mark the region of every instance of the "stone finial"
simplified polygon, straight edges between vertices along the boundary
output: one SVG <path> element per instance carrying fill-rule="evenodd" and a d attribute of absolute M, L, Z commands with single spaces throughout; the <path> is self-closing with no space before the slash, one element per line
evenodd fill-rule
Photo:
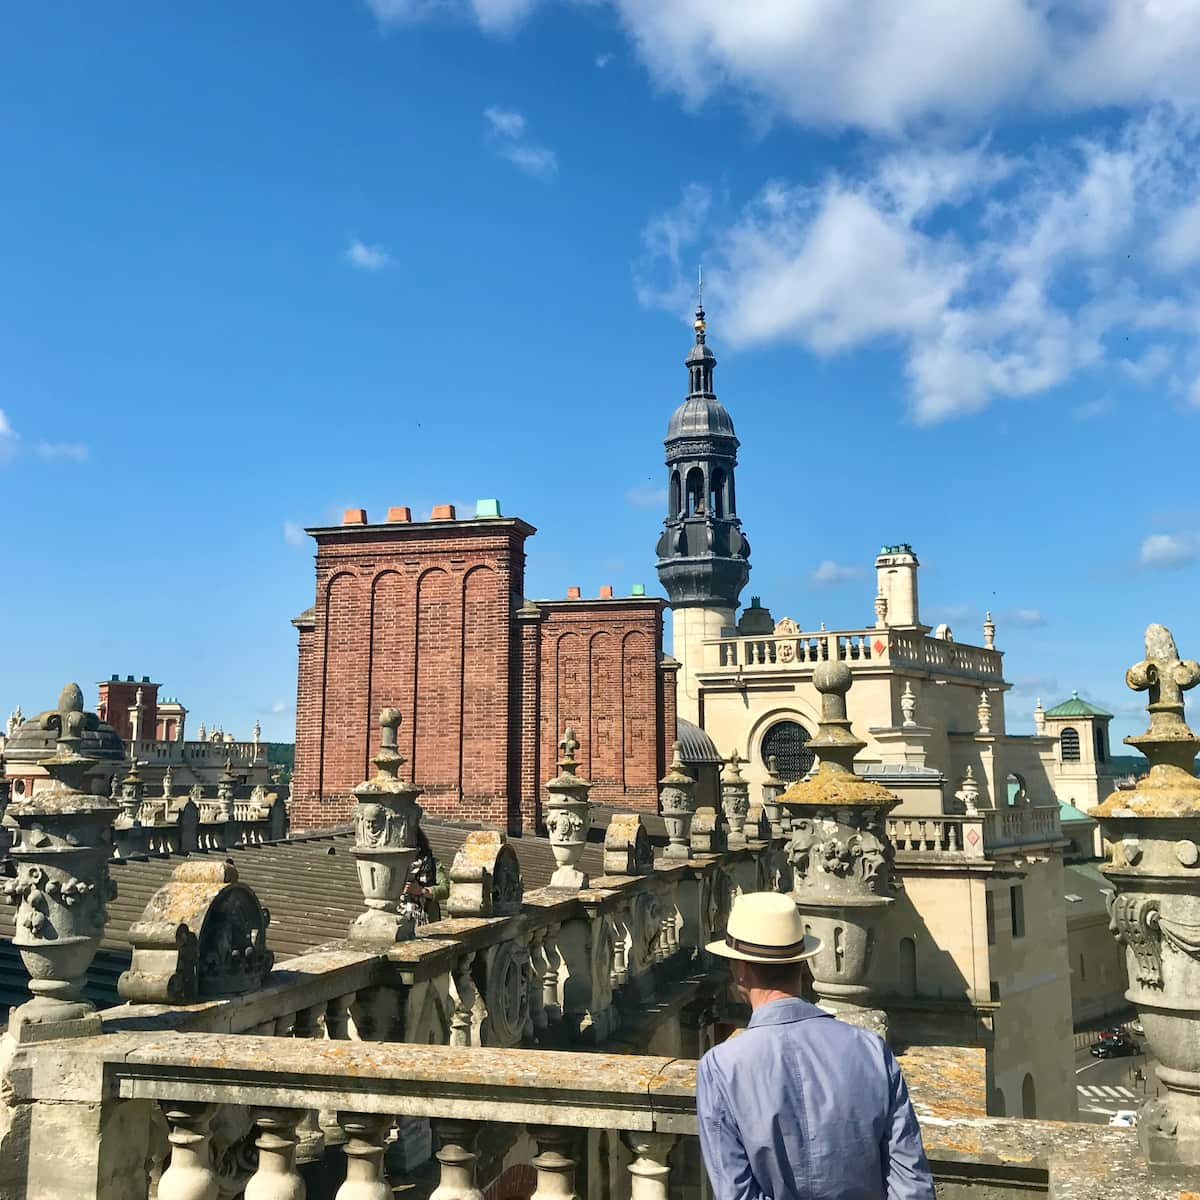
<path fill-rule="evenodd" d="M 18 829 L 9 857 L 17 866 L 17 876 L 3 884 L 6 902 L 18 905 L 14 941 L 30 974 L 34 998 L 11 1013 L 9 1029 L 20 1041 L 24 1025 L 62 1023 L 55 1037 L 99 1032 L 93 1005 L 82 997 L 82 986 L 107 921 L 107 902 L 116 895 L 107 870 L 113 843 L 112 823 L 119 810 L 109 797 L 90 795 L 81 786 L 98 761 L 78 753 L 82 733 L 99 725 L 95 715 L 83 711 L 83 695 L 77 684 L 68 684 L 60 694 L 58 710 L 40 714 L 40 726 L 57 734 L 57 751 L 40 763 L 50 777 L 49 785 L 14 802 L 7 808 L 6 823 Z"/>
<path fill-rule="evenodd" d="M 1145 632 L 1145 658 L 1127 670 L 1126 681 L 1131 690 L 1148 692 L 1149 727 L 1144 733 L 1124 739 L 1149 759 L 1149 773 L 1130 791 L 1117 791 L 1089 814 L 1097 819 L 1112 850 L 1111 861 L 1101 869 L 1117 890 L 1109 905 L 1110 929 L 1125 951 L 1129 999 L 1137 1006 L 1164 1091 L 1143 1106 L 1138 1123 L 1139 1141 L 1152 1168 L 1195 1171 L 1200 1167 L 1200 1062 L 1196 1054 L 1198 1020 L 1195 1001 L 1200 989 L 1200 780 L 1192 774 L 1200 741 L 1185 720 L 1184 693 L 1200 683 L 1200 663 L 1181 659 L 1169 629 L 1153 623 Z"/>
<path fill-rule="evenodd" d="M 7 733 L 10 738 L 15 731 L 23 723 L 23 713 L 20 705 L 18 704 L 9 716 L 7 723 Z"/>
<path fill-rule="evenodd" d="M 606 831 L 604 846 L 604 875 L 617 876 L 634 876 L 651 873 L 654 865 L 653 852 L 649 836 L 638 813 L 622 813 L 613 816 Z"/>
<path fill-rule="evenodd" d="M 235 867 L 228 862 L 188 860 L 176 867 L 169 882 L 156 892 L 128 933 L 133 950 L 130 968 L 118 978 L 118 993 L 130 1003 L 187 1004 L 209 999 L 240 995 L 260 989 L 274 962 L 265 935 L 271 918 L 251 888 L 240 882 Z"/>
<path fill-rule="evenodd" d="M 983 626 L 984 644 L 987 649 L 991 650 L 995 648 L 995 641 L 996 627 L 990 609 L 985 615 L 985 620 Z"/>
<path fill-rule="evenodd" d="M 173 796 L 173 785 L 174 779 L 172 766 L 168 764 L 164 772 L 162 783 L 162 797 L 170 800 Z"/>
<path fill-rule="evenodd" d="M 449 872 L 450 892 L 446 907 L 450 917 L 497 917 L 514 915 L 520 912 L 523 899 L 523 882 L 517 855 L 504 834 L 493 830 L 477 830 L 469 833 L 455 856 Z"/>
<path fill-rule="evenodd" d="M 222 772 L 218 779 L 217 788 L 217 809 L 218 819 L 224 821 L 233 821 L 235 814 L 234 804 L 237 778 L 233 770 L 232 752 L 227 750 Z"/>
<path fill-rule="evenodd" d="M 902 726 L 908 728 L 915 727 L 917 723 L 915 717 L 917 702 L 910 680 L 906 680 L 900 700 L 900 706 L 902 713 Z"/>
<path fill-rule="evenodd" d="M 357 801 L 353 811 L 356 844 L 352 849 L 367 910 L 351 926 L 350 937 L 378 941 L 399 941 L 412 937 L 413 921 L 403 910 L 404 887 L 418 850 L 417 833 L 422 810 L 415 800 L 423 791 L 415 784 L 399 779 L 399 768 L 405 761 L 398 749 L 397 732 L 402 720 L 399 709 L 388 707 L 380 711 L 381 743 L 374 760 L 376 776 L 352 789 Z"/>
<path fill-rule="evenodd" d="M 772 841 L 781 840 L 786 830 L 785 815 L 780 804 L 780 799 L 787 789 L 787 783 L 778 773 L 778 763 L 776 755 L 769 755 L 766 760 L 767 774 L 761 786 L 761 799 L 763 810 L 770 828 Z"/>
<path fill-rule="evenodd" d="M 666 825 L 669 843 L 663 854 L 666 859 L 686 860 L 690 855 L 690 834 L 695 811 L 694 787 L 695 782 L 681 758 L 682 744 L 677 739 L 673 744 L 673 757 L 666 774 L 659 782 L 660 810 Z"/>
<path fill-rule="evenodd" d="M 197 731 L 197 735 L 198 741 L 202 743 L 207 740 L 207 733 L 205 724 L 202 720 L 199 724 Z"/>
<path fill-rule="evenodd" d="M 584 851 L 591 824 L 591 806 L 588 799 L 591 783 L 578 776 L 575 752 L 579 747 L 573 728 L 568 725 L 560 742 L 559 775 L 547 782 L 546 825 L 557 866 L 549 886 L 578 890 L 587 886 L 588 876 L 577 867 Z"/>
<path fill-rule="evenodd" d="M 973 767 L 969 764 L 965 769 L 964 775 L 959 788 L 955 793 L 955 797 L 963 806 L 966 815 L 977 815 L 980 790 L 974 776 Z"/>
<path fill-rule="evenodd" d="M 980 735 L 990 735 L 991 711 L 991 706 L 987 690 L 983 689 L 980 693 L 980 698 L 977 708 L 977 715 Z"/>
<path fill-rule="evenodd" d="M 1040 697 L 1038 697 L 1035 705 L 1034 714 L 1035 734 L 1038 736 L 1044 736 L 1046 729 L 1046 714 Z"/>
<path fill-rule="evenodd" d="M 888 600 L 881 590 L 876 596 L 874 600 L 875 622 L 875 628 L 882 629 L 887 627 Z"/>
<path fill-rule="evenodd" d="M 728 848 L 740 848 L 746 845 L 745 827 L 749 808 L 749 785 L 742 775 L 740 768 L 743 761 L 735 748 L 727 760 L 721 774 L 721 784 L 722 806 L 728 827 Z"/>
<path fill-rule="evenodd" d="M 144 785 L 138 769 L 138 760 L 134 756 L 130 761 L 130 766 L 120 786 L 119 802 L 122 812 L 122 818 L 127 824 L 132 824 L 139 819 L 144 792 Z"/>

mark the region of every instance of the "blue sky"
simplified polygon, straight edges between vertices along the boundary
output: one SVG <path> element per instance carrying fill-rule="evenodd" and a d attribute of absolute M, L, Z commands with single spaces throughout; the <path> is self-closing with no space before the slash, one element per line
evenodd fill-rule
<path fill-rule="evenodd" d="M 533 597 L 650 584 L 662 501 L 662 433 L 683 392 L 696 263 L 703 261 L 718 389 L 743 440 L 737 499 L 753 548 L 751 592 L 807 628 L 863 625 L 872 618 L 871 562 L 880 542 L 911 541 L 922 557 L 922 614 L 974 642 L 990 606 L 1011 681 L 1010 728 L 1027 732 L 1036 694 L 1049 705 L 1076 689 L 1119 712 L 1118 733 L 1132 731 L 1140 704 L 1121 684 L 1150 619 L 1173 626 L 1184 654 L 1200 655 L 1194 597 L 1200 526 L 1193 463 L 1200 404 L 1199 8 L 1190 2 L 946 0 L 591 0 L 256 0 L 255 4 L 9 4 L 0 18 L 0 489 L 5 545 L 3 710 L 49 706 L 63 680 L 150 673 L 209 725 L 292 738 L 296 639 L 288 619 L 312 602 L 312 551 L 300 528 L 337 520 L 343 508 L 500 499 L 505 513 L 532 521 L 527 590 Z"/>

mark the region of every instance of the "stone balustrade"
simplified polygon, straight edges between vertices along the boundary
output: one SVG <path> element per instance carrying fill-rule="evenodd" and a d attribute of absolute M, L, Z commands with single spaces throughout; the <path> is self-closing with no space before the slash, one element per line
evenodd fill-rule
<path fill-rule="evenodd" d="M 875 665 L 912 668 L 985 680 L 1002 679 L 1002 655 L 993 649 L 968 645 L 929 636 L 889 628 L 840 631 L 778 632 L 769 636 L 742 634 L 705 641 L 703 671 L 776 669 L 806 671 L 822 661 L 844 661 L 854 669 Z"/>
<path fill-rule="evenodd" d="M 399 1185 L 414 1196 L 472 1200 L 479 1188 L 527 1164 L 537 1174 L 536 1196 L 607 1196 L 649 1200 L 693 1193 L 700 1180 L 695 1107 L 695 1062 L 670 1056 L 620 1055 L 379 1043 L 347 1049 L 331 1040 L 299 1043 L 295 1037 L 143 1032 L 107 1035 L 70 1043 L 37 1043 L 23 1051 L 22 1071 L 14 1076 L 18 1099 L 32 1113 L 28 1200 L 145 1200 L 156 1178 L 159 1199 L 243 1194 L 250 1200 L 286 1200 L 306 1194 L 298 1156 L 308 1112 L 326 1112 L 344 1140 L 338 1200 L 379 1200 Z M 1139 1164 L 1135 1132 L 1104 1127 L 962 1116 L 926 1102 L 914 1091 L 940 1200 L 992 1195 L 1115 1200 L 1135 1194 L 1144 1200 L 1177 1200 L 1181 1182 L 1148 1177 Z M 430 1118 L 438 1149 L 428 1171 L 387 1172 L 384 1165 L 392 1127 L 415 1118 Z"/>
<path fill-rule="evenodd" d="M 887 834 L 895 849 L 900 863 L 913 856 L 984 858 L 986 851 L 986 819 L 982 814 L 975 816 L 950 814 L 933 816 L 890 816 L 886 821 Z"/>

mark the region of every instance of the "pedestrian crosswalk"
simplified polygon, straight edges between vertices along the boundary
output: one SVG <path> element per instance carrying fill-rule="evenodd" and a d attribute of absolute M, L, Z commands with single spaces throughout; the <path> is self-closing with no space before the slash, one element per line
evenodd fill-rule
<path fill-rule="evenodd" d="M 1139 1099 L 1137 1095 L 1127 1087 L 1120 1085 L 1077 1085 L 1077 1091 L 1082 1099 L 1101 1102 L 1134 1100 Z"/>

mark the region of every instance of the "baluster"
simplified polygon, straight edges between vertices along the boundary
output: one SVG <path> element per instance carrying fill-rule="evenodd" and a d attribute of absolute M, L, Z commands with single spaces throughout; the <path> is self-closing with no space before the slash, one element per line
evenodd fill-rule
<path fill-rule="evenodd" d="M 629 920 L 628 905 L 618 910 L 612 921 L 612 961 L 611 980 L 614 989 L 627 983 L 629 977 L 627 955 L 627 946 L 630 921 Z"/>
<path fill-rule="evenodd" d="M 551 927 L 546 933 L 543 943 L 543 953 L 545 961 L 545 970 L 542 976 L 543 1006 L 548 1024 L 559 1021 L 562 1015 L 559 997 L 559 978 L 562 959 L 556 941 L 557 927 Z"/>
<path fill-rule="evenodd" d="M 477 1156 L 475 1149 L 480 1127 L 474 1122 L 450 1119 L 436 1119 L 431 1123 L 439 1147 L 435 1155 L 440 1165 L 440 1177 L 438 1186 L 430 1195 L 429 1200 L 482 1200 L 482 1192 L 477 1188 L 475 1175 Z"/>
<path fill-rule="evenodd" d="M 472 1019 L 478 997 L 471 974 L 471 967 L 475 957 L 474 953 L 469 953 L 458 960 L 451 973 L 452 993 L 455 999 L 455 1006 L 451 1017 L 449 1045 L 454 1046 L 468 1046 L 472 1044 Z"/>
<path fill-rule="evenodd" d="M 297 1161 L 304 1163 L 318 1160 L 324 1155 L 325 1139 L 316 1110 L 307 1110 L 297 1128 L 299 1143 L 297 1151 Z M 294 1038 L 317 1038 L 322 1036 L 321 1020 L 325 1011 L 325 1003 L 320 1003 L 298 1011 L 291 1032 Z"/>
<path fill-rule="evenodd" d="M 530 1161 L 537 1172 L 536 1187 L 530 1200 L 577 1200 L 574 1177 L 577 1161 L 574 1156 L 576 1137 L 574 1129 L 558 1127 L 533 1126 L 529 1132 L 536 1142 L 540 1153 Z"/>
<path fill-rule="evenodd" d="M 159 1182 L 158 1200 L 218 1200 L 217 1176 L 211 1162 L 210 1125 L 218 1107 L 214 1104 L 167 1101 L 160 1104 L 170 1127 L 168 1137 L 171 1147 L 170 1161 Z"/>
<path fill-rule="evenodd" d="M 349 993 L 331 1000 L 325 1005 L 324 1021 L 326 1038 L 330 1040 L 347 1040 L 349 1031 L 350 1009 L 356 998 L 356 993 Z M 323 1134 L 326 1147 L 345 1144 L 346 1138 L 345 1131 L 335 1112 L 323 1111 L 319 1114 L 319 1124 Z"/>
<path fill-rule="evenodd" d="M 306 1200 L 306 1187 L 295 1166 L 297 1143 L 296 1128 L 303 1115 L 303 1110 L 271 1107 L 253 1109 L 251 1114 L 260 1131 L 255 1143 L 259 1152 L 257 1169 L 245 1187 L 244 1200 Z"/>
<path fill-rule="evenodd" d="M 667 1200 L 670 1169 L 667 1159 L 678 1137 L 673 1134 L 638 1132 L 628 1131 L 622 1134 L 622 1138 L 634 1157 L 628 1168 L 631 1175 L 631 1200 Z"/>
<path fill-rule="evenodd" d="M 529 947 L 529 964 L 528 987 L 530 1021 L 534 1035 L 546 1029 L 548 1023 L 545 1010 L 543 980 L 546 968 L 544 945 L 547 933 L 544 928 L 532 930 Z"/>
<path fill-rule="evenodd" d="M 384 1141 L 392 1123 L 392 1117 L 384 1115 L 370 1115 L 339 1112 L 336 1117 L 345 1134 L 346 1179 L 335 1195 L 335 1200 L 392 1200 L 393 1194 L 383 1170 Z"/>

